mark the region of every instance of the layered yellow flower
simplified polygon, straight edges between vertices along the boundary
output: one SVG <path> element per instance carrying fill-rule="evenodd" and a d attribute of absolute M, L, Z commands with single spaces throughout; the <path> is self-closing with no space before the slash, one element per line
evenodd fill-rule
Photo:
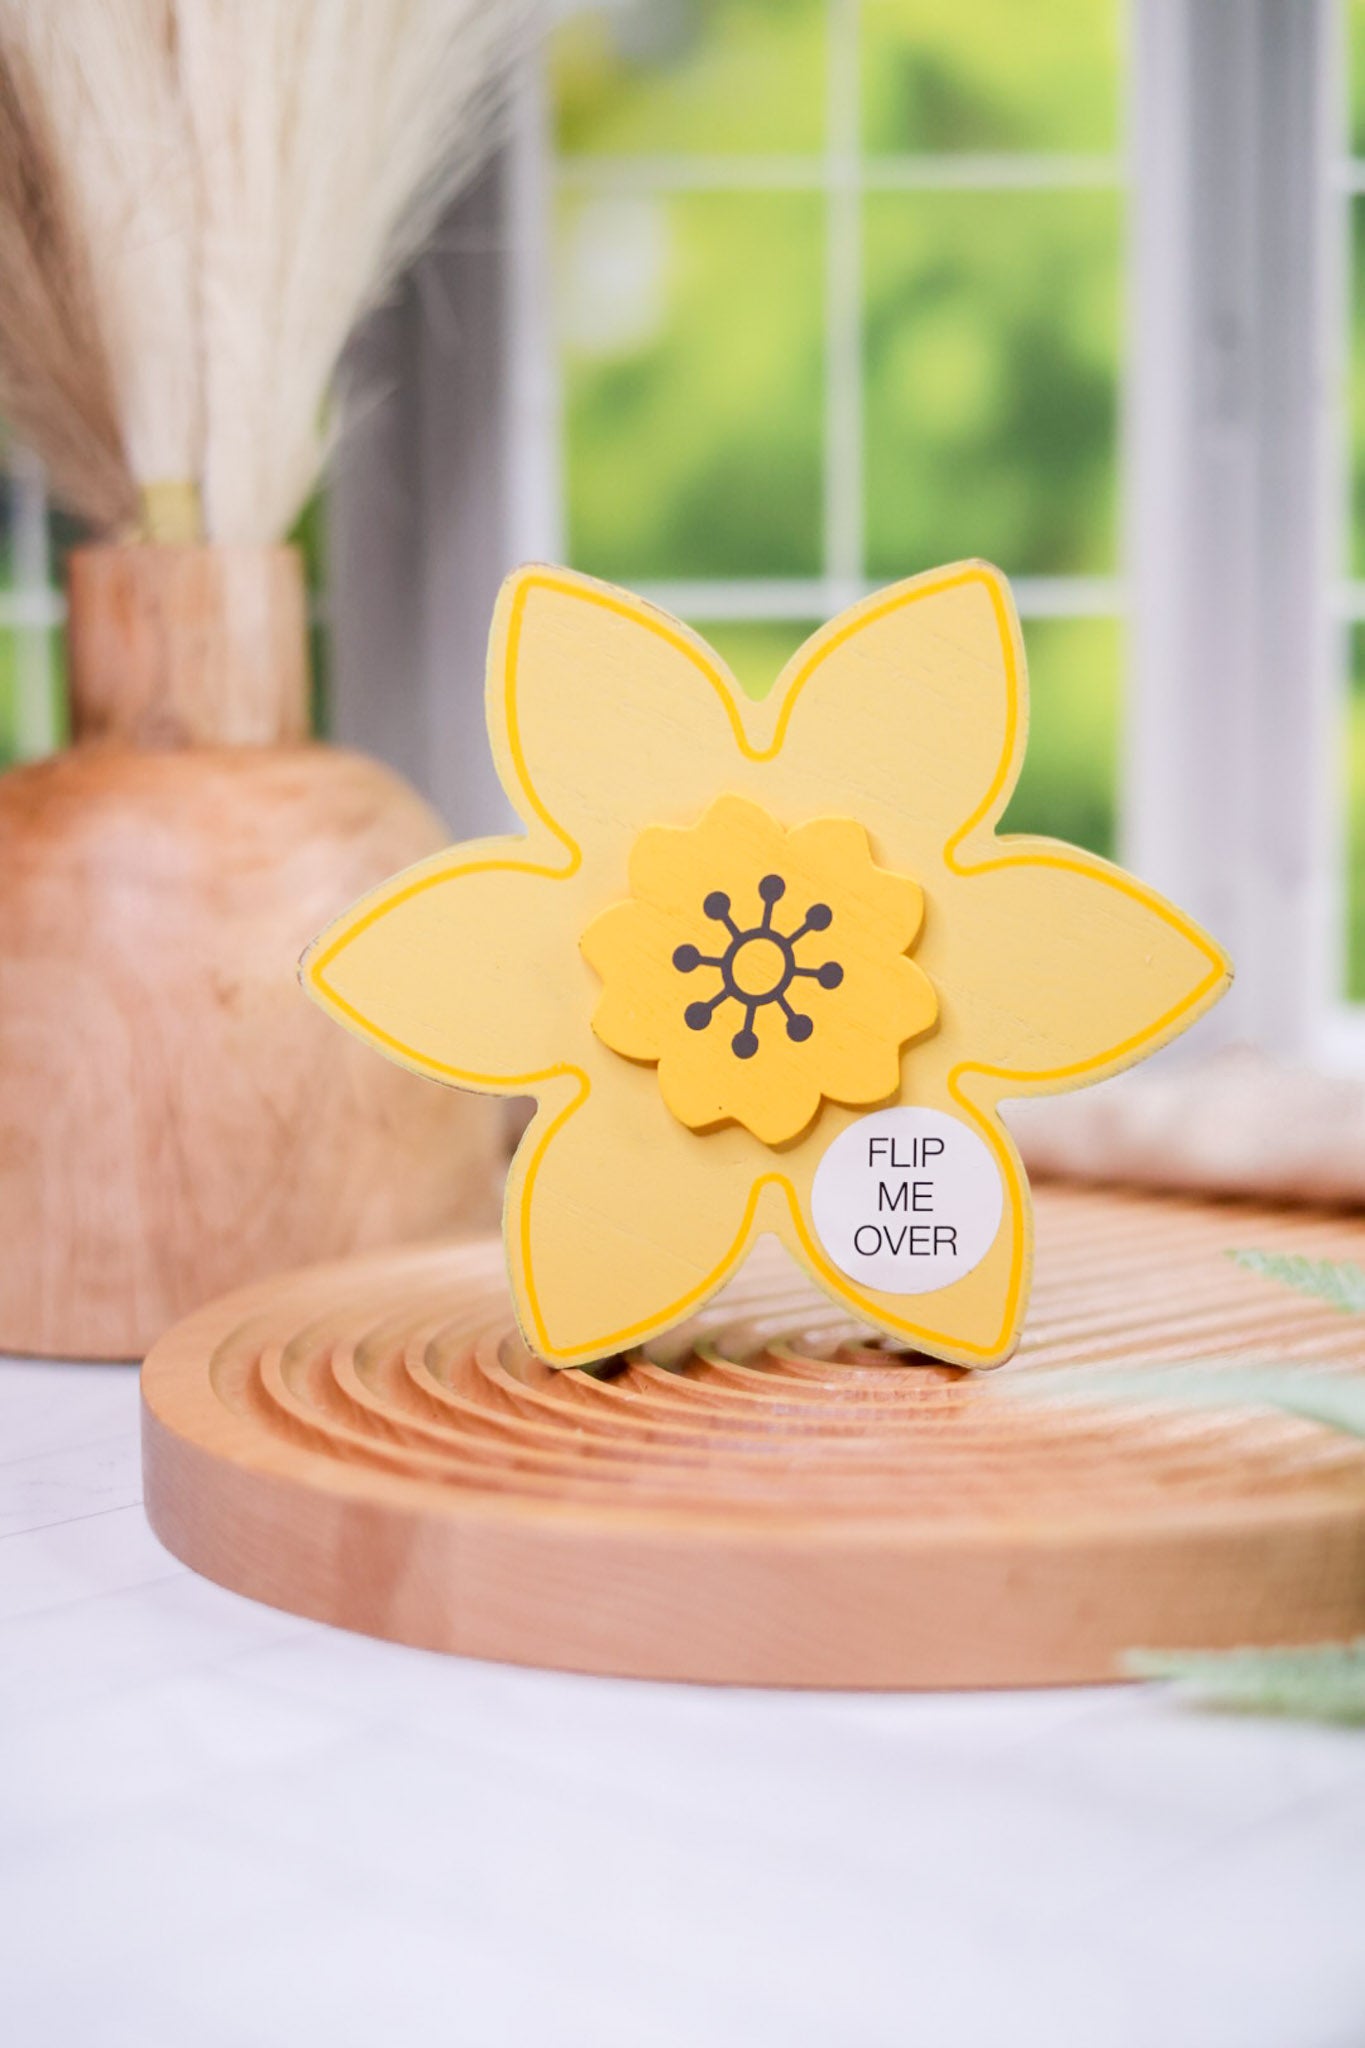
<path fill-rule="evenodd" d="M 899 1092 L 901 1046 L 932 1028 L 938 1012 L 932 984 L 905 954 L 923 922 L 923 894 L 916 883 L 878 867 L 860 824 L 821 818 L 787 832 L 749 799 L 723 795 L 692 828 L 650 827 L 637 840 L 628 859 L 631 899 L 607 909 L 582 934 L 582 952 L 606 983 L 592 1019 L 597 1037 L 625 1058 L 656 1063 L 662 1099 L 683 1124 L 700 1132 L 732 1119 L 773 1147 L 798 1136 L 817 1114 L 822 1097 L 852 1106 L 885 1103 Z"/>
<path fill-rule="evenodd" d="M 505 1230 L 513 1295 L 528 1341 L 552 1363 L 576 1364 L 636 1345 L 689 1313 L 734 1270 L 757 1234 L 774 1231 L 836 1300 L 907 1345 L 971 1365 L 999 1361 L 1016 1343 L 1026 1301 L 1030 1232 L 1026 1181 L 996 1110 L 1000 1098 L 1072 1087 L 1111 1074 L 1182 1029 L 1223 992 L 1229 969 L 1217 946 L 1154 893 L 1099 859 L 1048 840 L 994 835 L 1023 758 L 1027 700 L 1021 640 L 1006 584 L 989 566 L 966 563 L 890 588 L 839 617 L 799 649 L 763 703 L 748 702 L 714 653 L 683 625 L 627 594 L 559 569 L 524 569 L 503 588 L 491 640 L 486 711 L 497 767 L 526 835 L 458 846 L 390 882 L 323 934 L 304 959 L 305 987 L 338 1018 L 414 1069 L 464 1087 L 539 1098 L 507 1182 Z M 816 1169 L 857 1120 L 901 1104 L 958 1120 L 999 1181 L 999 1225 L 969 1271 L 926 1294 L 863 1284 L 832 1257 L 812 1214 Z"/>

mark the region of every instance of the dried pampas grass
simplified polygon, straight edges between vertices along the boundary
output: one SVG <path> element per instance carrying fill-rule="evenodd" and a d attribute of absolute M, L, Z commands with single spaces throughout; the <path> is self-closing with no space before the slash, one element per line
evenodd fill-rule
<path fill-rule="evenodd" d="M 346 335 L 425 233 L 452 182 L 471 167 L 486 129 L 488 83 L 497 73 L 510 10 L 461 0 L 252 0 L 250 38 L 242 36 L 240 0 L 203 0 L 181 7 L 181 72 L 202 182 L 205 445 L 205 513 L 211 532 L 235 539 L 262 508 L 278 531 L 307 496 L 319 462 L 318 437 L 323 397 Z"/>
<path fill-rule="evenodd" d="M 251 543 L 285 533 L 313 487 L 325 448 L 327 391 L 346 336 L 426 235 L 441 204 L 477 162 L 487 139 L 499 76 L 531 14 L 532 0 L 0 0 L 0 410 L 48 463 L 55 483 L 76 509 L 107 529 L 139 516 L 149 532 Z"/>
<path fill-rule="evenodd" d="M 56 490 L 98 524 L 113 526 L 133 516 L 137 496 L 125 457 L 112 377 L 99 322 L 94 282 L 79 223 L 71 216 L 57 150 L 44 107 L 21 51 L 0 48 L 0 412 L 14 431 L 42 453 Z"/>

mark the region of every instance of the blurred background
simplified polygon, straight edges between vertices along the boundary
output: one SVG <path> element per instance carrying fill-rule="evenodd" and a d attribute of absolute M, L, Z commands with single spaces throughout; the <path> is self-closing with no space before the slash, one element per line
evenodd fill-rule
<path fill-rule="evenodd" d="M 1365 1068 L 1365 64 L 1365 4 L 1344 0 L 1029 0 L 626 0 L 587 6 L 558 4 L 521 73 L 498 160 L 352 354 L 350 413 L 329 489 L 304 520 L 317 613 L 320 726 L 388 756 L 435 795 L 460 833 L 503 822 L 478 723 L 479 670 L 492 589 L 513 561 L 548 556 L 642 589 L 701 628 L 756 695 L 811 627 L 867 589 L 961 555 L 987 555 L 1013 578 L 1031 662 L 1034 737 L 1008 821 L 1127 859 L 1212 926 L 1238 959 L 1239 991 L 1205 1030 L 1338 1067 Z M 17 453 L 5 508 L 0 630 L 0 750 L 8 760 L 40 754 L 61 738 L 57 566 L 65 534 L 48 516 L 40 471 Z"/>

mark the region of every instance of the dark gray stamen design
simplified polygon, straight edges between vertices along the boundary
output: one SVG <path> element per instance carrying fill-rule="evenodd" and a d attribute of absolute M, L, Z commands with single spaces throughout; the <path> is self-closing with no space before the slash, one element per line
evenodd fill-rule
<path fill-rule="evenodd" d="M 787 892 L 784 878 L 772 873 L 759 880 L 758 895 L 763 907 L 759 924 L 743 928 L 734 920 L 730 896 L 719 890 L 707 893 L 702 906 L 705 916 L 724 927 L 730 940 L 719 955 L 703 954 L 695 944 L 679 944 L 672 957 L 675 970 L 687 975 L 704 966 L 718 970 L 722 985 L 712 997 L 687 1004 L 683 1017 L 691 1030 L 705 1030 L 718 1010 L 732 1000 L 745 1012 L 743 1024 L 730 1041 L 736 1058 L 751 1059 L 760 1048 L 754 1020 L 765 1005 L 777 1005 L 784 1015 L 787 1037 L 798 1044 L 811 1038 L 814 1020 L 793 1008 L 787 997 L 793 981 L 808 977 L 824 990 L 833 990 L 841 984 L 845 970 L 834 960 L 815 966 L 799 965 L 795 953 L 796 945 L 809 934 L 827 931 L 834 917 L 828 904 L 813 903 L 796 929 L 785 935 L 773 927 L 774 911 Z"/>

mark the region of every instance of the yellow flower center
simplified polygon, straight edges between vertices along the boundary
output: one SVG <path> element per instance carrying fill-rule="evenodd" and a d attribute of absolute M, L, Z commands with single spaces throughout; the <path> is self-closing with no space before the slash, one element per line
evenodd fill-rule
<path fill-rule="evenodd" d="M 808 1127 L 824 1098 L 857 1106 L 888 1100 L 900 1089 L 900 1048 L 933 1027 L 938 1010 L 931 983 L 906 954 L 918 932 L 924 906 L 918 885 L 877 865 L 862 827 L 850 820 L 822 819 L 788 830 L 749 800 L 726 796 L 690 829 L 649 828 L 637 840 L 630 862 L 631 899 L 606 911 L 584 932 L 581 948 L 606 985 L 592 1022 L 599 1039 L 627 1059 L 657 1064 L 659 1086 L 669 1110 L 694 1131 L 738 1121 L 768 1145 L 784 1143 Z"/>

